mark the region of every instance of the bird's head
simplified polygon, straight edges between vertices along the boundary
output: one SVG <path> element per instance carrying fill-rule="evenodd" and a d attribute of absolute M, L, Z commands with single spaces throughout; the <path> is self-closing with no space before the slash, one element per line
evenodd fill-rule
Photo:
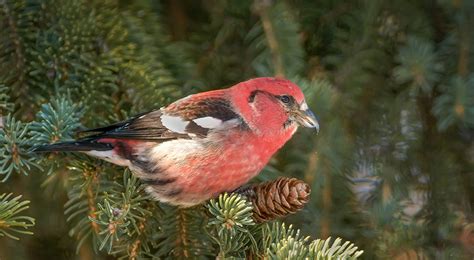
<path fill-rule="evenodd" d="M 305 101 L 304 95 L 299 87 L 289 80 L 274 78 L 256 78 L 238 84 L 230 88 L 231 98 L 233 104 L 239 111 L 243 118 L 251 128 L 263 132 L 288 131 L 292 133 L 296 130 L 297 126 L 302 126 L 310 128 L 314 128 L 318 133 L 319 129 L 319 123 L 315 116 Z"/>

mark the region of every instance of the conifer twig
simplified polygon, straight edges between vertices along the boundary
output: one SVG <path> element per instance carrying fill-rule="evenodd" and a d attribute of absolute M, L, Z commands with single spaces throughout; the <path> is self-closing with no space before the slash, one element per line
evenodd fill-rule
<path fill-rule="evenodd" d="M 23 211 L 29 208 L 29 201 L 20 201 L 22 195 L 12 198 L 12 193 L 8 194 L 0 194 L 0 236 L 6 236 L 15 240 L 19 239 L 18 237 L 12 234 L 12 232 L 22 234 L 27 234 L 31 235 L 33 232 L 25 230 L 35 225 L 35 221 L 33 218 L 26 216 L 19 216 L 18 214 Z"/>
<path fill-rule="evenodd" d="M 283 61 L 280 52 L 280 48 L 271 19 L 270 20 L 270 15 L 268 11 L 268 6 L 271 4 L 267 1 L 263 1 L 261 0 L 256 2 L 256 8 L 259 15 L 261 19 L 262 24 L 270 51 L 272 55 L 273 62 L 275 71 L 275 76 L 280 77 L 284 77 L 285 73 Z"/>

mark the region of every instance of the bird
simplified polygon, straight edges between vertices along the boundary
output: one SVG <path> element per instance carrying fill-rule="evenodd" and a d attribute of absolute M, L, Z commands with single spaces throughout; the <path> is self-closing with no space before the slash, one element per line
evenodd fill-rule
<path fill-rule="evenodd" d="M 161 202 L 184 208 L 198 205 L 225 192 L 232 192 L 245 184 L 262 170 L 273 156 L 293 135 L 299 126 L 312 128 L 319 132 L 319 121 L 307 104 L 303 93 L 297 85 L 286 79 L 269 77 L 249 79 L 227 88 L 193 94 L 175 101 L 167 106 L 134 116 L 127 120 L 94 129 L 85 130 L 85 136 L 75 140 L 42 145 L 35 148 L 35 152 L 81 152 L 130 169 L 141 181 L 152 198 Z"/>

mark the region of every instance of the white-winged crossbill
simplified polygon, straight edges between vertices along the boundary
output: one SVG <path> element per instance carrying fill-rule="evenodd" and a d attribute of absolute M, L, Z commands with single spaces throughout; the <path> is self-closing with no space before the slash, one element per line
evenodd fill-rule
<path fill-rule="evenodd" d="M 91 134 L 76 141 L 59 143 L 38 147 L 35 151 L 79 151 L 128 168 L 146 184 L 146 190 L 157 200 L 171 204 L 187 207 L 199 204 L 226 191 L 233 191 L 257 175 L 268 162 L 272 155 L 290 139 L 299 125 L 319 130 L 318 122 L 306 103 L 302 92 L 298 86 L 287 80 L 272 78 L 257 78 L 240 83 L 229 88 L 205 92 L 188 96 L 162 108 L 138 115 L 128 120 L 100 128 L 87 130 Z"/>

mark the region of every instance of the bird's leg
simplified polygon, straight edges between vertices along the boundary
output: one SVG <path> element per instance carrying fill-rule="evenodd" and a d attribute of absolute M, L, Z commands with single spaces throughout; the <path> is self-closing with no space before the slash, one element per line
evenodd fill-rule
<path fill-rule="evenodd" d="M 253 185 L 247 184 L 245 185 L 243 185 L 232 191 L 229 193 L 236 193 L 244 196 L 248 198 L 255 196 L 255 193 L 253 189 Z"/>

